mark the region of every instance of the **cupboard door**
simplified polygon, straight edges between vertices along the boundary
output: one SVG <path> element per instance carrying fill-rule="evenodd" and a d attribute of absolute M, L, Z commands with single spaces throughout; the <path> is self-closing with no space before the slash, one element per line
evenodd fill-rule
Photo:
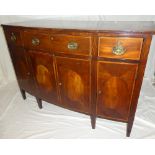
<path fill-rule="evenodd" d="M 10 52 L 15 71 L 18 81 L 20 88 L 21 88 L 31 93 L 34 93 L 35 92 L 35 88 L 34 81 L 31 71 L 28 61 L 28 56 L 24 49 L 19 47 L 10 47 Z"/>
<path fill-rule="evenodd" d="M 60 91 L 61 101 L 64 106 L 70 109 L 74 109 L 72 110 L 88 113 L 90 110 L 90 61 L 86 60 L 76 59 L 70 58 L 56 57 L 57 68 L 58 72 L 59 85 Z"/>
<path fill-rule="evenodd" d="M 30 58 L 32 68 L 36 83 L 38 91 L 38 95 L 40 98 L 50 102 L 57 103 L 57 94 L 56 83 L 54 71 L 53 61 L 53 57 L 50 55 L 46 53 L 42 53 L 38 51 L 28 51 Z"/>
<path fill-rule="evenodd" d="M 97 115 L 103 117 L 101 116 L 106 117 L 111 119 L 123 121 L 127 121 L 128 117 L 128 113 L 129 111 L 132 93 L 132 91 L 134 86 L 138 64 L 123 63 L 111 62 L 101 62 L 101 61 L 97 63 L 97 89 L 98 93 L 97 98 Z"/>

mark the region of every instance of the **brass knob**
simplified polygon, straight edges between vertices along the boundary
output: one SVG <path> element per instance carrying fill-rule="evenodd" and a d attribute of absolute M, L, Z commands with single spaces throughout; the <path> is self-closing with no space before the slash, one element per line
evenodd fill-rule
<path fill-rule="evenodd" d="M 102 92 L 100 89 L 98 92 L 99 96 Z"/>
<path fill-rule="evenodd" d="M 63 84 L 60 82 L 59 85 L 60 86 Z"/>
<path fill-rule="evenodd" d="M 40 44 L 40 40 L 37 38 L 33 38 L 32 41 L 32 45 L 36 45 L 35 46 Z"/>
<path fill-rule="evenodd" d="M 49 39 L 54 40 L 54 38 L 52 37 Z"/>
<path fill-rule="evenodd" d="M 123 47 L 121 42 L 119 41 L 115 44 L 117 45 L 113 47 L 112 53 L 116 55 L 123 55 L 126 51 L 127 50 Z"/>
<path fill-rule="evenodd" d="M 11 38 L 11 41 L 15 42 L 16 41 L 16 37 L 14 33 L 12 31 L 11 35 L 10 40 Z"/>
<path fill-rule="evenodd" d="M 68 49 L 72 50 L 76 50 L 78 48 L 78 44 L 79 43 L 73 41 L 69 42 L 67 46 L 68 48 Z"/>

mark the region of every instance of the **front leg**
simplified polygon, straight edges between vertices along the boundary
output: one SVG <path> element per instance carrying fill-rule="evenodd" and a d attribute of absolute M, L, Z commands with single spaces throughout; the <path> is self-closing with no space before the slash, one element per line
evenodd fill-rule
<path fill-rule="evenodd" d="M 90 116 L 91 120 L 91 123 L 92 129 L 95 129 L 96 125 L 96 116 L 92 115 Z"/>
<path fill-rule="evenodd" d="M 21 94 L 23 99 L 25 100 L 26 99 L 26 95 L 25 90 L 21 89 L 20 89 Z"/>
<path fill-rule="evenodd" d="M 42 109 L 42 100 L 40 98 L 36 97 L 36 98 L 38 105 L 39 108 Z"/>

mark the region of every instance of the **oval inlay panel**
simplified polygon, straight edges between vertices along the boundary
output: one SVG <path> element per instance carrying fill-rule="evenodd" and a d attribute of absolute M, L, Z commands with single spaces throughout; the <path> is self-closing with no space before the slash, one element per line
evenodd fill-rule
<path fill-rule="evenodd" d="M 122 101 L 128 101 L 129 96 L 128 95 L 127 93 L 128 89 L 127 84 L 122 80 L 118 77 L 113 77 L 111 78 L 104 83 L 103 88 L 105 90 L 103 95 L 104 101 L 106 100 L 106 102 L 104 102 L 104 104 L 107 108 L 111 109 L 115 109 L 123 104 Z"/>
<path fill-rule="evenodd" d="M 70 100 L 81 102 L 82 100 L 83 95 L 84 91 L 84 86 L 81 78 L 80 75 L 79 75 L 75 72 L 71 70 L 69 70 L 66 74 L 66 78 L 67 82 L 65 82 L 65 88 L 67 95 L 68 96 Z"/>
<path fill-rule="evenodd" d="M 37 65 L 36 74 L 37 81 L 40 86 L 45 88 L 47 91 L 51 91 L 52 87 L 52 84 L 50 78 L 50 73 L 48 69 L 43 65 Z"/>

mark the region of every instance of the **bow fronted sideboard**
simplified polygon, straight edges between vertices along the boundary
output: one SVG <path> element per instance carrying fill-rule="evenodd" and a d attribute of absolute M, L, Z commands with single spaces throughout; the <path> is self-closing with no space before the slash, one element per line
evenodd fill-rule
<path fill-rule="evenodd" d="M 92 128 L 95 129 L 96 118 L 99 117 L 116 121 L 127 123 L 127 136 L 130 136 L 139 96 L 144 73 L 152 37 L 155 32 L 155 26 L 154 22 L 112 22 L 90 21 L 73 21 L 40 20 L 3 25 L 5 35 L 19 86 L 23 99 L 26 99 L 25 91 L 36 97 L 39 108 L 42 108 L 42 100 L 75 111 L 90 115 Z"/>

